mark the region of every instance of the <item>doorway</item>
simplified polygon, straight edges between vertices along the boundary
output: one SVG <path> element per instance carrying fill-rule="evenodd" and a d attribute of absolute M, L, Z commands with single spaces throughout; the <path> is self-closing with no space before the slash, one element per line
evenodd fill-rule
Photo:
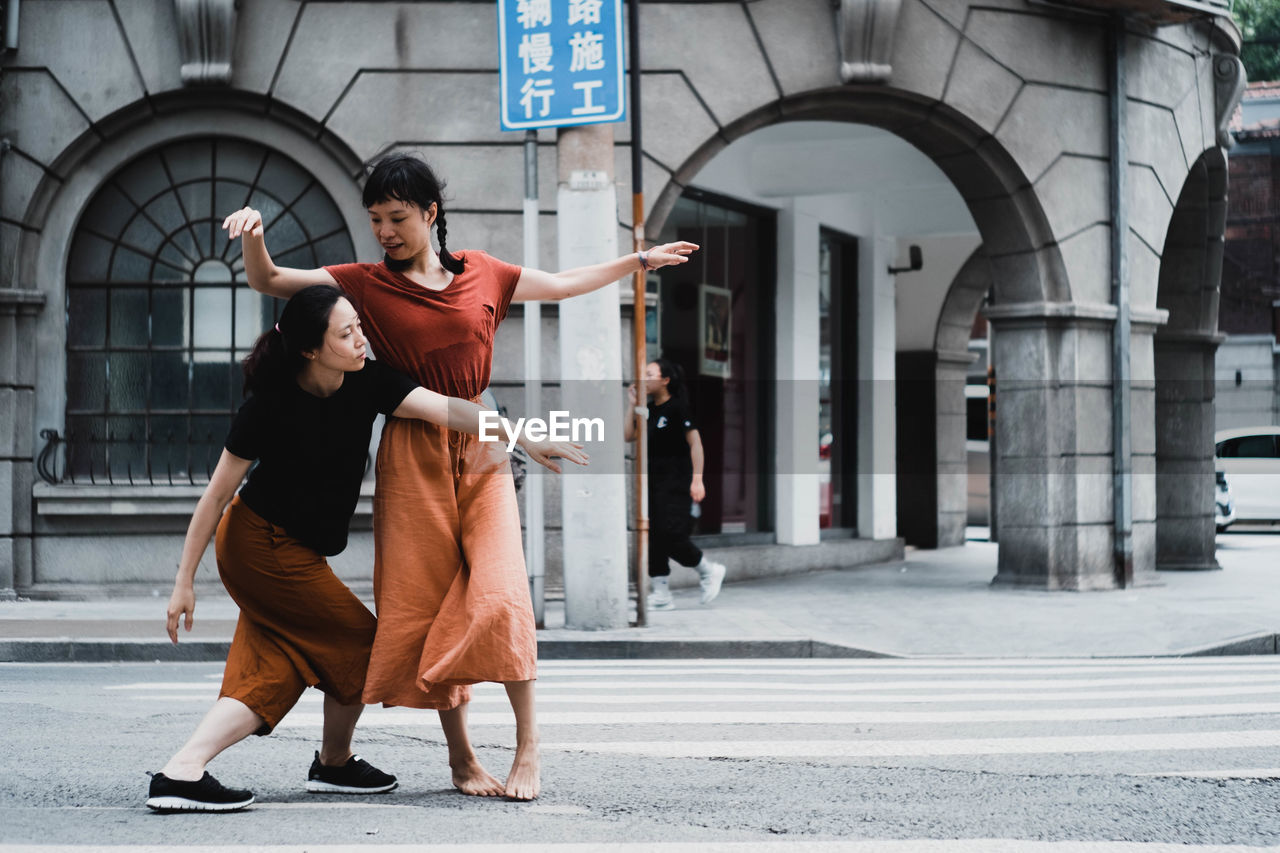
<path fill-rule="evenodd" d="M 857 518 L 856 494 L 857 434 L 857 338 L 858 244 L 856 238 L 825 227 L 820 230 L 819 242 L 819 525 L 822 535 L 842 530 L 856 536 Z"/>

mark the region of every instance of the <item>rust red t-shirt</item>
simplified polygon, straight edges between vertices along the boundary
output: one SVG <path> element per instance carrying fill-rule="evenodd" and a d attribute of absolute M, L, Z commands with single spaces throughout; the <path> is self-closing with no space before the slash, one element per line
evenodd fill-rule
<path fill-rule="evenodd" d="M 465 268 L 443 290 L 432 291 L 389 269 L 384 263 L 335 265 L 326 268 L 360 313 L 363 330 L 378 358 L 430 389 L 449 396 L 471 399 L 478 396 L 488 385 L 491 373 L 494 335 L 497 325 L 505 318 L 522 268 L 499 260 L 481 251 L 460 252 Z"/>

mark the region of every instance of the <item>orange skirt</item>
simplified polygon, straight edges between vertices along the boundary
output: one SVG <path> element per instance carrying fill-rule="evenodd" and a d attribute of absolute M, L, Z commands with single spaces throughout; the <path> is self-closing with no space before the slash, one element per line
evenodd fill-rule
<path fill-rule="evenodd" d="M 359 703 L 377 622 L 368 608 L 338 579 L 324 557 L 252 511 L 237 494 L 218 525 L 216 540 L 217 565 L 224 585 L 241 610 L 226 664 L 220 696 L 237 699 L 266 721 L 259 734 L 267 734 L 293 706 L 309 684 L 315 686 L 346 705 Z"/>
<path fill-rule="evenodd" d="M 536 676 L 536 633 L 523 554 L 520 521 L 508 456 L 502 443 L 486 442 L 418 420 L 388 418 L 378 451 L 374 517 L 375 550 L 374 587 L 378 626 L 364 691 L 364 702 L 420 708 L 449 709 L 469 700 L 471 683 L 533 680 Z"/>

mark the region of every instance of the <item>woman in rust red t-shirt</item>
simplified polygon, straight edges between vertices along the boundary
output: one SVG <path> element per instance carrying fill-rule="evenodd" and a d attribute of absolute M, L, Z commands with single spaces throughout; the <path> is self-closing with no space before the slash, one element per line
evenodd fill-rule
<path fill-rule="evenodd" d="M 532 799 L 540 790 L 533 680 L 536 676 L 536 643 L 515 493 L 504 447 L 410 421 L 387 419 L 376 465 L 374 590 L 379 622 L 364 694 L 365 701 L 439 710 L 448 745 L 454 785 L 467 794 Z M 494 333 L 512 301 L 558 300 L 590 292 L 643 269 L 686 262 L 697 245 L 679 241 L 601 264 L 553 273 L 510 265 L 478 251 L 449 253 L 440 181 L 419 157 L 393 154 L 375 163 L 362 193 L 373 232 L 386 253 L 383 262 L 300 270 L 275 267 L 265 247 L 261 214 L 249 207 L 235 212 L 223 222 L 231 238 L 241 236 L 249 285 L 260 292 L 283 298 L 310 284 L 337 283 L 356 305 L 376 355 L 432 391 L 473 400 L 487 387 L 491 370 Z M 465 727 L 470 685 L 482 681 L 504 682 L 517 719 L 517 755 L 504 785 L 478 763 Z M 440 250 L 430 244 L 434 225 Z"/>

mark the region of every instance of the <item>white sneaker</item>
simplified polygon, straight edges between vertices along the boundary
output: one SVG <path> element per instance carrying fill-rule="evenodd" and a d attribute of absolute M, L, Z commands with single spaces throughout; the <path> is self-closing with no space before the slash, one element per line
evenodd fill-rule
<path fill-rule="evenodd" d="M 722 564 L 705 560 L 706 569 L 700 569 L 701 604 L 705 605 L 711 602 L 719 595 L 726 572 L 726 567 Z"/>
<path fill-rule="evenodd" d="M 648 609 L 653 610 L 675 610 L 675 605 L 669 589 L 664 587 L 656 590 L 649 595 L 647 602 Z"/>

